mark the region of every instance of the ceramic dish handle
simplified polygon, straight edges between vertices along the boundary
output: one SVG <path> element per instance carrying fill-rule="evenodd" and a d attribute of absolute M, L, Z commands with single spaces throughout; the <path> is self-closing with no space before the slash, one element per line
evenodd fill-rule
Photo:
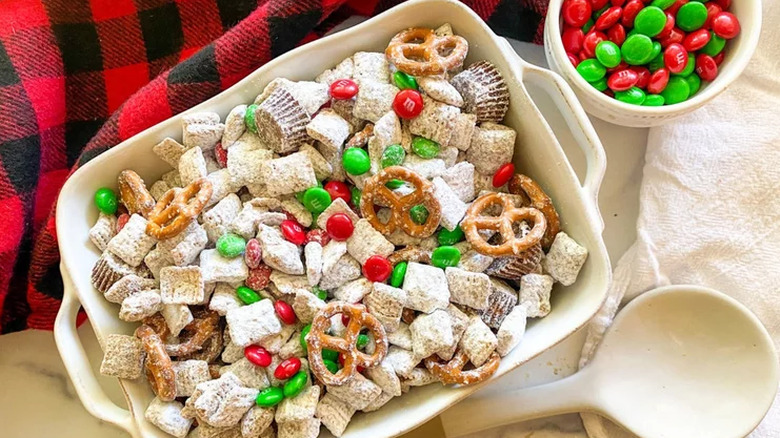
<path fill-rule="evenodd" d="M 562 77 L 551 71 L 534 66 L 524 62 L 523 69 L 523 81 L 532 83 L 549 95 L 560 109 L 563 117 L 586 158 L 586 173 L 583 181 L 583 187 L 598 206 L 598 193 L 606 167 L 606 154 L 600 141 L 584 110 L 579 103 L 574 93 Z"/>
<path fill-rule="evenodd" d="M 124 429 L 134 437 L 139 436 L 130 412 L 126 409 L 120 407 L 110 400 L 103 390 L 94 374 L 76 329 L 76 318 L 81 304 L 76 297 L 73 285 L 64 267 L 62 271 L 64 287 L 64 292 L 61 306 L 54 324 L 54 334 L 56 343 L 68 374 L 83 405 L 93 416 Z"/>

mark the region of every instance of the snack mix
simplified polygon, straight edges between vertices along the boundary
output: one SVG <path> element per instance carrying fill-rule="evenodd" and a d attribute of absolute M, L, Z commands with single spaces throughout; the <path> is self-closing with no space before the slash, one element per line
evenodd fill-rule
<path fill-rule="evenodd" d="M 552 201 L 532 178 L 514 172 L 515 130 L 501 124 L 509 107 L 509 91 L 501 72 L 485 59 L 463 67 L 469 43 L 445 25 L 438 29 L 407 29 L 394 36 L 385 53 L 358 52 L 310 81 L 273 80 L 251 104 L 237 106 L 223 120 L 214 112 L 191 113 L 182 117 L 182 143 L 168 137 L 153 148 L 154 154 L 174 168 L 148 187 L 137 173 L 127 169 L 118 176 L 117 191 L 102 187 L 94 197 L 101 214 L 88 236 L 103 253 L 92 270 L 92 284 L 111 302 L 120 305 L 119 318 L 140 323 L 133 336 L 108 336 L 100 373 L 125 379 L 147 379 L 155 395 L 144 418 L 173 437 L 315 438 L 323 427 L 340 437 L 356 411 L 372 412 L 414 387 L 431 384 L 471 385 L 488 379 L 523 336 L 527 318 L 548 315 L 553 284 L 572 285 L 587 257 L 587 251 L 564 232 Z"/>

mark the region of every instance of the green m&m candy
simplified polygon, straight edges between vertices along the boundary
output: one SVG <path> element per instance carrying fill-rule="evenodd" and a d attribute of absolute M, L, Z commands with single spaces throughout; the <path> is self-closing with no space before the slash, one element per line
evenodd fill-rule
<path fill-rule="evenodd" d="M 710 35 L 710 40 L 704 47 L 700 49 L 700 52 L 713 57 L 719 54 L 723 49 L 726 43 L 726 40 L 716 35 L 711 30 Z"/>
<path fill-rule="evenodd" d="M 328 295 L 327 291 L 316 286 L 315 285 L 312 289 L 312 293 L 316 296 L 323 301 L 327 299 Z"/>
<path fill-rule="evenodd" d="M 394 179 L 389 181 L 384 185 L 388 188 L 392 190 L 395 190 L 403 186 L 406 183 L 403 181 L 398 179 Z"/>
<path fill-rule="evenodd" d="M 336 362 L 324 359 L 323 362 L 325 366 L 331 374 L 335 374 L 338 372 L 339 368 L 338 364 Z"/>
<path fill-rule="evenodd" d="M 112 215 L 117 211 L 118 204 L 117 197 L 115 193 L 112 189 L 103 187 L 97 190 L 94 196 L 94 201 L 98 209 L 105 214 Z"/>
<path fill-rule="evenodd" d="M 243 237 L 233 233 L 226 233 L 219 237 L 216 243 L 216 248 L 220 255 L 227 258 L 234 258 L 243 254 L 246 246 L 246 242 Z"/>
<path fill-rule="evenodd" d="M 638 33 L 651 37 L 655 36 L 661 32 L 666 24 L 667 18 L 664 12 L 661 8 L 654 6 L 649 6 L 640 10 L 636 16 L 634 22 L 634 26 Z"/>
<path fill-rule="evenodd" d="M 688 84 L 690 89 L 689 93 L 689 97 L 695 95 L 698 91 L 701 85 L 701 78 L 695 73 L 691 74 L 684 78 Z"/>
<path fill-rule="evenodd" d="M 663 57 L 663 53 L 660 53 L 650 61 L 647 65 L 648 69 L 652 72 L 664 67 L 665 66 Z"/>
<path fill-rule="evenodd" d="M 402 164 L 405 158 L 406 153 L 402 146 L 397 144 L 393 144 L 386 147 L 382 155 L 381 160 L 381 164 L 382 168 L 393 166 L 398 166 Z"/>
<path fill-rule="evenodd" d="M 361 175 L 367 172 L 370 168 L 370 160 L 367 152 L 361 148 L 353 147 L 345 149 L 342 156 L 342 164 L 345 171 L 353 175 Z"/>
<path fill-rule="evenodd" d="M 605 77 L 593 82 L 589 82 L 590 86 L 591 85 L 599 91 L 603 91 L 607 89 L 608 85 L 606 77 Z"/>
<path fill-rule="evenodd" d="M 366 347 L 367 346 L 369 342 L 369 338 L 367 335 L 363 334 L 359 334 L 356 340 L 356 345 L 358 349 L 362 349 Z"/>
<path fill-rule="evenodd" d="M 595 49 L 595 54 L 598 61 L 604 66 L 608 68 L 615 67 L 620 64 L 621 56 L 620 48 L 612 41 L 605 40 L 598 43 Z"/>
<path fill-rule="evenodd" d="M 658 94 L 650 94 L 648 95 L 647 95 L 643 103 L 641 104 L 644 106 L 660 106 L 664 105 L 664 97 Z"/>
<path fill-rule="evenodd" d="M 664 98 L 666 105 L 669 105 L 682 102 L 688 99 L 690 95 L 690 86 L 685 78 L 680 76 L 672 76 L 669 81 L 665 89 L 660 93 Z"/>
<path fill-rule="evenodd" d="M 675 19 L 675 25 L 684 31 L 689 32 L 696 30 L 702 27 L 706 21 L 708 13 L 705 5 L 698 2 L 690 2 L 681 6 L 677 12 Z"/>
<path fill-rule="evenodd" d="M 411 89 L 416 90 L 418 89 L 418 85 L 415 78 L 412 76 L 400 71 L 396 71 L 393 75 L 393 80 L 397 87 L 402 90 L 405 89 Z"/>
<path fill-rule="evenodd" d="M 409 211 L 410 216 L 413 222 L 417 224 L 424 224 L 427 220 L 429 213 L 426 207 L 422 205 L 414 205 Z"/>
<path fill-rule="evenodd" d="M 390 281 L 390 285 L 397 288 L 401 287 L 403 283 L 408 265 L 406 261 L 402 261 L 395 265 L 391 274 Z"/>
<path fill-rule="evenodd" d="M 678 73 L 672 73 L 672 75 L 686 77 L 693 73 L 695 66 L 695 58 L 694 54 L 690 53 L 689 52 L 687 61 L 685 66 L 683 70 Z"/>
<path fill-rule="evenodd" d="M 651 6 L 657 7 L 663 10 L 667 9 L 668 8 L 674 4 L 676 0 L 653 0 L 650 5 Z"/>
<path fill-rule="evenodd" d="M 585 80 L 589 82 L 593 82 L 597 81 L 605 76 L 606 72 L 606 68 L 595 59 L 586 59 L 578 64 L 576 68 L 578 72 Z"/>
<path fill-rule="evenodd" d="M 249 131 L 253 133 L 258 133 L 257 129 L 255 117 L 255 113 L 258 107 L 255 103 L 247 107 L 245 112 L 244 121 L 246 126 Z"/>
<path fill-rule="evenodd" d="M 457 266 L 461 257 L 460 251 L 455 246 L 441 246 L 432 251 L 431 262 L 432 265 L 443 269 L 449 267 Z"/>
<path fill-rule="evenodd" d="M 432 140 L 422 137 L 417 136 L 413 138 L 411 145 L 412 151 L 417 155 L 423 158 L 429 159 L 434 158 L 439 154 L 440 150 L 440 145 L 436 142 Z"/>
<path fill-rule="evenodd" d="M 252 289 L 246 286 L 239 286 L 236 290 L 236 294 L 241 301 L 247 305 L 252 304 L 259 301 L 263 299 L 259 294 Z"/>
<path fill-rule="evenodd" d="M 656 41 L 653 42 L 652 57 L 650 58 L 650 62 L 656 58 L 658 56 L 662 54 L 661 51 L 662 53 L 663 48 L 660 42 Z"/>
<path fill-rule="evenodd" d="M 282 388 L 276 387 L 270 387 L 261 391 L 256 398 L 256 405 L 263 407 L 271 407 L 275 406 L 281 402 L 284 398 L 284 392 Z"/>
<path fill-rule="evenodd" d="M 353 185 L 350 189 L 351 195 L 351 201 L 355 207 L 359 208 L 360 206 L 360 202 L 362 194 L 361 190 L 354 186 Z"/>
<path fill-rule="evenodd" d="M 454 230 L 450 231 L 443 227 L 439 232 L 437 236 L 438 243 L 441 245 L 453 245 L 461 241 L 464 237 L 464 233 L 458 224 Z"/>
<path fill-rule="evenodd" d="M 310 331 L 311 329 L 311 324 L 307 324 L 302 330 L 300 336 L 300 344 L 305 353 L 307 350 L 307 346 L 306 337 Z"/>
<path fill-rule="evenodd" d="M 322 352 L 322 356 L 324 360 L 328 360 L 336 362 L 338 359 L 339 354 L 337 351 L 329 349 L 323 349 Z"/>
<path fill-rule="evenodd" d="M 330 195 L 324 188 L 318 187 L 311 187 L 304 192 L 303 199 L 303 204 L 307 210 L 313 213 L 320 213 L 326 209 L 331 204 L 332 200 Z"/>
<path fill-rule="evenodd" d="M 615 92 L 615 98 L 620 101 L 631 104 L 638 105 L 642 105 L 646 97 L 645 92 L 641 89 L 635 86 L 634 86 L 627 90 Z"/>
<path fill-rule="evenodd" d="M 647 63 L 652 59 L 653 47 L 653 42 L 651 38 L 646 35 L 640 34 L 639 33 L 627 37 L 621 48 L 622 58 L 630 65 L 641 65 Z"/>
<path fill-rule="evenodd" d="M 582 29 L 583 33 L 587 34 L 591 29 L 594 26 L 595 22 L 593 18 L 592 17 L 583 25 Z"/>
<path fill-rule="evenodd" d="M 285 383 L 283 389 L 283 393 L 284 397 L 288 398 L 292 398 L 298 395 L 304 390 L 306 383 L 308 379 L 307 372 L 303 371 L 299 371 Z"/>

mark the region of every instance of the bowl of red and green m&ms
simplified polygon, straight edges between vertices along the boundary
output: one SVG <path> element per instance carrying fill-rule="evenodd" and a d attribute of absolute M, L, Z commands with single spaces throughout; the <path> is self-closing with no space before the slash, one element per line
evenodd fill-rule
<path fill-rule="evenodd" d="M 641 127 L 658 125 L 697 109 L 726 89 L 746 67 L 757 45 L 761 26 L 761 0 L 550 0 L 545 28 L 545 52 L 550 68 L 562 75 L 572 86 L 588 112 L 604 120 L 620 125 Z"/>

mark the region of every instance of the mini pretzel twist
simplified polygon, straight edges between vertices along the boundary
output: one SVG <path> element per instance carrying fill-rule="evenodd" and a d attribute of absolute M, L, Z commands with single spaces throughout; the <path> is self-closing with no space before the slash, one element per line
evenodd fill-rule
<path fill-rule="evenodd" d="M 129 214 L 140 213 L 144 218 L 148 216 L 155 206 L 155 200 L 147 189 L 144 182 L 138 174 L 132 170 L 123 170 L 118 177 L 118 184 L 120 195 L 120 199 L 127 209 Z"/>
<path fill-rule="evenodd" d="M 165 350 L 165 346 L 162 340 L 152 327 L 145 324 L 136 329 L 135 334 L 142 342 L 143 349 L 146 353 L 146 364 L 147 376 L 154 392 L 163 401 L 173 401 L 176 396 L 175 374 L 170 357 Z"/>
<path fill-rule="evenodd" d="M 550 198 L 536 182 L 526 175 L 520 174 L 515 174 L 510 180 L 508 184 L 509 193 L 527 196 L 532 207 L 538 209 L 544 214 L 547 224 L 547 228 L 541 242 L 542 248 L 547 249 L 551 246 L 556 236 L 560 230 L 560 222 L 558 214 Z"/>
<path fill-rule="evenodd" d="M 212 187 L 211 182 L 204 178 L 200 178 L 180 190 L 172 189 L 166 192 L 157 203 L 153 210 L 149 213 L 146 233 L 160 240 L 172 238 L 184 230 L 192 220 L 198 216 L 212 195 Z"/>
<path fill-rule="evenodd" d="M 327 385 L 342 385 L 351 379 L 357 372 L 357 367 L 372 367 L 377 365 L 385 358 L 388 348 L 388 343 L 384 328 L 381 323 L 362 306 L 338 301 L 334 301 L 328 304 L 317 313 L 311 325 L 310 331 L 306 338 L 310 368 L 317 378 Z M 343 368 L 334 374 L 327 370 L 322 357 L 322 351 L 324 347 L 342 353 L 344 358 Z M 350 320 L 343 338 L 327 335 L 326 331 L 330 326 L 330 319 L 337 314 L 345 314 L 349 316 Z M 360 351 L 357 346 L 357 338 L 363 326 L 372 332 L 375 344 L 374 354 L 369 355 Z"/>
<path fill-rule="evenodd" d="M 463 371 L 464 366 L 469 361 L 467 356 L 462 350 L 458 350 L 449 362 L 444 363 L 440 363 L 438 357 L 433 355 L 424 360 L 426 368 L 444 384 L 452 384 L 469 385 L 481 382 L 487 379 L 495 373 L 500 363 L 500 357 L 497 352 L 493 352 L 486 362 L 479 367 L 467 371 Z"/>
<path fill-rule="evenodd" d="M 433 194 L 434 188 L 432 184 L 415 172 L 400 166 L 392 166 L 383 170 L 366 181 L 361 198 L 360 207 L 362 216 L 368 220 L 373 227 L 385 235 L 391 234 L 399 227 L 410 236 L 423 238 L 432 235 L 438 226 L 441 216 L 441 207 Z M 412 193 L 401 195 L 389 189 L 385 184 L 394 179 L 404 181 L 414 185 L 415 189 Z M 425 206 L 429 214 L 425 223 L 417 224 L 411 219 L 410 210 L 417 205 Z M 377 216 L 375 205 L 378 201 L 383 205 L 388 205 L 391 211 L 391 216 L 386 223 L 382 223 Z"/>
<path fill-rule="evenodd" d="M 391 265 L 395 265 L 403 261 L 430 264 L 432 252 L 416 246 L 407 246 L 404 248 L 396 251 L 389 255 L 387 258 Z"/>
<path fill-rule="evenodd" d="M 214 344 L 222 345 L 221 336 L 217 339 L 211 339 L 219 336 L 219 314 L 213 311 L 201 308 L 197 308 L 192 311 L 194 318 L 191 322 L 182 329 L 182 333 L 186 333 L 190 336 L 183 342 L 172 344 L 164 344 L 165 350 L 168 355 L 172 357 L 192 359 L 196 357 L 188 357 L 200 352 L 204 349 L 204 346 L 208 343 L 210 348 L 215 348 Z M 143 324 L 153 329 L 162 339 L 166 339 L 170 334 L 167 325 L 161 313 L 157 313 L 144 319 Z M 207 352 L 203 351 L 205 357 L 212 356 L 214 352 Z"/>
<path fill-rule="evenodd" d="M 476 199 L 469 208 L 461 225 L 467 239 L 478 253 L 495 257 L 514 255 L 518 256 L 541 241 L 546 229 L 546 220 L 542 212 L 534 208 L 522 207 L 515 207 L 511 199 L 498 193 L 492 192 L 483 195 Z M 513 224 L 523 220 L 533 223 L 531 230 L 523 237 L 516 237 Z M 479 234 L 483 230 L 490 230 L 497 231 L 503 239 L 502 243 L 495 245 L 489 243 Z M 500 216 L 486 216 L 481 214 L 487 209 L 496 204 L 502 205 L 503 210 Z"/>
<path fill-rule="evenodd" d="M 401 72 L 416 76 L 439 76 L 462 65 L 468 52 L 468 41 L 459 36 L 438 36 L 432 29 L 420 28 L 410 28 L 396 34 L 390 42 L 386 50 L 386 55 Z M 444 56 L 444 52 L 450 52 Z"/>

